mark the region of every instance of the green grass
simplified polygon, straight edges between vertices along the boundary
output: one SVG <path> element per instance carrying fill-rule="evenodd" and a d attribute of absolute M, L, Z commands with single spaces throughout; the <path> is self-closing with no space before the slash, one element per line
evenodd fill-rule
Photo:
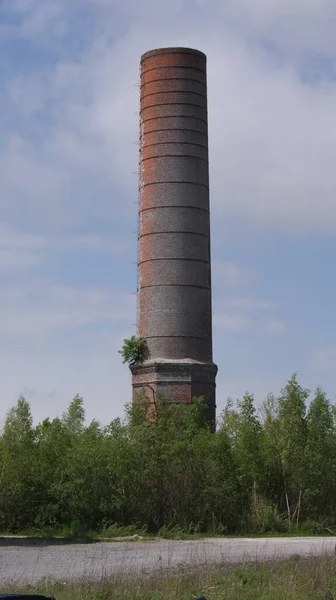
<path fill-rule="evenodd" d="M 63 529 L 47 531 L 48 530 L 27 530 L 13 534 L 6 532 L 0 533 L 0 539 L 6 537 L 23 537 L 38 541 L 49 540 L 54 539 L 60 542 L 69 543 L 79 540 L 83 542 L 92 543 L 104 541 L 128 541 L 132 542 L 144 540 L 147 541 L 153 541 L 162 539 L 179 540 L 196 540 L 208 538 L 221 538 L 225 537 L 238 539 L 245 538 L 250 538 L 254 539 L 263 538 L 312 537 L 336 537 L 336 526 L 332 529 L 325 528 L 313 529 L 295 529 L 290 532 L 285 532 L 271 531 L 259 533 L 248 533 L 244 532 L 237 534 L 209 533 L 188 533 L 177 526 L 172 527 L 168 526 L 162 527 L 158 533 L 150 533 L 144 528 L 133 526 L 121 526 L 114 524 L 100 531 L 95 531 L 84 533 Z"/>
<path fill-rule="evenodd" d="M 205 534 L 188 533 L 178 526 L 167 525 L 162 527 L 157 533 L 149 533 L 146 526 L 136 525 L 123 526 L 113 522 L 99 531 L 82 531 L 71 527 L 67 528 L 49 530 L 43 529 L 32 529 L 13 534 L 6 532 L 0 534 L 0 538 L 15 535 L 15 537 L 25 537 L 33 539 L 57 539 L 67 541 L 71 541 L 77 539 L 82 539 L 93 542 L 104 540 L 116 540 L 120 538 L 124 541 L 135 541 L 143 539 L 148 540 L 170 539 L 179 540 L 195 540 L 207 537 L 216 537 Z"/>
<path fill-rule="evenodd" d="M 247 566 L 228 565 L 200 567 L 196 569 L 183 568 L 159 572 L 152 576 L 132 577 L 114 577 L 98 583 L 79 582 L 72 584 L 54 584 L 46 582 L 38 586 L 24 589 L 17 587 L 2 592 L 17 592 L 40 593 L 54 596 L 58 600 L 191 600 L 196 597 L 204 595 L 209 600 L 334 600 L 336 596 L 336 558 L 301 559 L 295 556 L 285 561 L 277 563 L 254 563 Z"/>

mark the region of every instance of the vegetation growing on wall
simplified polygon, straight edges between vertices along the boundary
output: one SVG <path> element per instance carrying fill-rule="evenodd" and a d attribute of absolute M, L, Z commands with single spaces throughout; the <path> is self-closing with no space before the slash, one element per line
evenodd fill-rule
<path fill-rule="evenodd" d="M 204 421 L 204 407 L 200 398 L 191 406 L 167 406 L 162 400 L 158 401 L 158 420 L 147 421 L 145 402 L 136 407 L 126 406 L 124 419 L 116 419 L 104 427 L 96 421 L 86 424 L 82 397 L 76 396 L 63 416 L 34 425 L 29 405 L 22 396 L 8 414 L 0 438 L 0 530 L 10 532 L 35 529 L 43 532 L 59 530 L 77 533 L 107 528 L 115 523 L 125 526 L 139 526 L 152 531 L 175 526 L 187 532 L 239 533 L 277 531 L 293 531 L 298 527 L 326 531 L 336 525 L 336 410 L 320 387 L 308 400 L 309 393 L 292 376 L 279 396 L 269 395 L 258 411 L 253 395 L 248 394 L 236 401 L 228 401 L 219 421 L 216 434 L 211 434 Z"/>
<path fill-rule="evenodd" d="M 137 337 L 133 335 L 128 339 L 123 339 L 123 348 L 118 352 L 122 355 L 123 363 L 129 363 L 130 366 L 143 362 L 147 356 L 147 345 L 145 340 Z"/>

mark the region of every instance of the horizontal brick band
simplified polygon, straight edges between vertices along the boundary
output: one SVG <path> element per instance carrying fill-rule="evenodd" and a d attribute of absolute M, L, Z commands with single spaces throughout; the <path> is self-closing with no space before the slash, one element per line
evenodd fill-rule
<path fill-rule="evenodd" d="M 174 260 L 183 261 L 188 261 L 203 264 L 209 264 L 209 260 L 202 260 L 194 258 L 180 258 L 174 257 L 168 258 L 164 257 L 166 258 L 152 258 L 145 260 L 140 261 L 139 260 L 138 265 L 146 263 L 150 263 L 160 261 L 176 261 Z"/>
<path fill-rule="evenodd" d="M 147 119 L 141 123 L 140 132 L 141 130 L 141 139 L 145 135 L 154 131 L 175 130 L 173 129 L 189 130 L 202 133 L 207 135 L 208 129 L 206 120 L 202 118 L 198 118 L 188 115 L 186 116 L 180 115 L 178 116 L 172 116 L 160 117 L 158 116 L 153 119 Z"/>
<path fill-rule="evenodd" d="M 163 146 L 168 145 L 173 147 L 174 146 L 193 146 L 205 149 L 208 153 L 208 149 L 206 145 L 204 144 L 194 142 L 182 141 L 175 141 L 175 140 L 167 142 L 165 139 L 164 141 L 160 141 L 149 143 L 144 143 L 142 146 L 143 151 L 157 146 Z"/>
<path fill-rule="evenodd" d="M 193 159 L 197 160 L 201 160 L 207 163 L 207 157 L 200 156 L 193 154 L 187 154 L 183 153 L 179 154 L 178 153 L 172 154 L 173 153 L 167 154 L 156 154 L 149 156 L 144 156 L 144 152 L 143 151 L 143 155 L 140 161 L 140 165 L 146 161 L 148 161 L 146 160 L 165 158 L 163 159 L 170 158 L 174 158 L 177 156 L 182 159 L 183 158 Z"/>
<path fill-rule="evenodd" d="M 194 121 L 198 121 L 202 122 L 207 125 L 207 121 L 206 118 L 198 116 L 197 112 L 192 109 L 200 107 L 190 107 L 190 114 L 183 114 L 183 111 L 176 110 L 175 114 L 152 114 L 154 116 L 142 117 L 141 125 L 144 125 L 149 122 L 160 119 L 171 119 L 175 118 L 186 119 L 193 119 Z M 152 111 L 152 106 L 150 109 L 143 109 Z"/>
<path fill-rule="evenodd" d="M 209 210 L 210 209 L 197 206 L 183 205 L 177 204 L 175 205 L 171 204 L 168 206 L 161 206 L 163 205 L 149 207 L 145 207 L 145 208 L 141 207 L 139 213 L 143 213 L 147 211 L 164 209 L 171 208 L 176 208 L 189 209 L 202 211 L 208 214 L 209 214 Z"/>

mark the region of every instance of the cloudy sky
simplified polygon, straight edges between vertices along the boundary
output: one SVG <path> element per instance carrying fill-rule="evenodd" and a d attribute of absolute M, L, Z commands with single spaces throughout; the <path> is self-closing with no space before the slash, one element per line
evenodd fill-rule
<path fill-rule="evenodd" d="M 336 0 L 65 0 L 2 0 L 0 7 L 0 349 L 1 396 L 0 422 L 21 393 L 30 401 L 35 420 L 61 413 L 76 393 L 84 395 L 88 419 L 95 417 L 105 422 L 122 413 L 124 403 L 130 400 L 130 374 L 117 353 L 123 338 L 135 332 L 136 247 L 139 55 L 152 48 L 175 45 L 192 46 L 208 55 L 208 73 L 213 272 L 214 356 L 218 366 L 218 406 L 220 411 L 228 395 L 238 396 L 248 389 L 261 401 L 268 391 L 278 391 L 295 370 L 308 388 L 321 383 L 333 400 L 336 393 L 336 286 L 335 281 L 336 227 Z"/>

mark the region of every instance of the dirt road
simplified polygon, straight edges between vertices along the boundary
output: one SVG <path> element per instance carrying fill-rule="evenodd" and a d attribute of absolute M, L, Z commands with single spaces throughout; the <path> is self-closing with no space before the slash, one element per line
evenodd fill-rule
<path fill-rule="evenodd" d="M 44 578 L 65 582 L 78 579 L 96 580 L 117 573 L 127 576 L 149 573 L 155 570 L 181 565 L 198 565 L 225 562 L 241 562 L 254 560 L 279 559 L 296 554 L 302 557 L 326 554 L 335 554 L 336 539 L 331 537 L 305 537 L 303 538 L 264 538 L 252 539 L 222 538 L 187 541 L 160 541 L 116 542 L 84 544 L 68 544 L 64 545 L 52 543 L 40 545 L 28 540 L 0 540 L 0 585 L 11 583 L 22 585 L 26 583 L 35 583 Z"/>

